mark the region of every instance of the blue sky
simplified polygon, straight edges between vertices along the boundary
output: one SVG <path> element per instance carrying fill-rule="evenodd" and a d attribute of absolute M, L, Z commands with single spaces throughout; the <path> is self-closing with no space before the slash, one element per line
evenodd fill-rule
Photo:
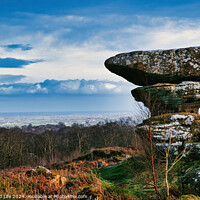
<path fill-rule="evenodd" d="M 178 0 L 162 1 L 154 0 L 150 1 L 146 0 L 55 0 L 0 0 L 0 102 L 0 110 L 5 112 L 20 111 L 67 111 L 71 111 L 79 109 L 83 111 L 106 110 L 134 110 L 134 102 L 130 95 L 130 90 L 136 86 L 109 72 L 104 66 L 104 60 L 118 53 L 139 50 L 163 49 L 193 46 L 199 46 L 200 40 L 200 11 L 199 13 L 200 2 L 193 0 L 188 1 L 184 0 Z M 35 103 L 34 109 L 31 103 L 35 99 Z M 115 99 L 115 103 L 111 103 L 111 99 Z M 19 101 L 24 106 L 19 106 Z M 97 101 L 98 97 L 102 100 Z M 84 82 L 84 86 L 80 84 Z M 81 107 L 81 102 L 84 102 Z"/>

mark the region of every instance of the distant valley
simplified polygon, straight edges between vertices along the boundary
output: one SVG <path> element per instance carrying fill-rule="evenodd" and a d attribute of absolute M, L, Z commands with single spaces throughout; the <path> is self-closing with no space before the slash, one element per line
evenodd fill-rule
<path fill-rule="evenodd" d="M 111 121 L 117 121 L 121 119 L 124 119 L 131 118 L 134 122 L 136 119 L 132 112 L 124 112 L 48 112 L 44 113 L 36 112 L 11 113 L 0 113 L 0 127 L 28 126 L 30 124 L 34 126 L 45 125 L 49 124 L 54 125 L 58 124 L 60 122 L 64 123 L 66 126 L 70 126 L 75 123 L 82 124 L 87 124 L 94 125 L 100 122 Z"/>

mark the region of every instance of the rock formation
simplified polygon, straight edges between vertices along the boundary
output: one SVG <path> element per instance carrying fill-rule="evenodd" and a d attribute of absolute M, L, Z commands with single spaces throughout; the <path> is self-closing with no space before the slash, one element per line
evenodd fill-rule
<path fill-rule="evenodd" d="M 163 141 L 169 141 L 171 137 L 173 147 L 174 146 L 180 146 L 184 145 L 184 141 L 190 138 L 194 138 L 193 136 L 195 136 L 199 134 L 200 128 L 199 130 L 200 124 L 200 115 L 191 113 L 181 113 L 175 114 L 167 113 L 163 115 L 159 115 L 151 118 L 151 129 L 157 142 L 156 146 L 161 146 L 163 145 Z M 138 129 L 141 129 L 149 131 L 149 125 L 148 120 L 145 120 L 142 124 L 138 125 Z M 193 142 L 195 146 L 200 147 L 199 141 L 195 141 L 195 138 L 191 141 Z"/>
<path fill-rule="evenodd" d="M 137 85 L 150 85 L 158 83 L 179 83 L 182 81 L 200 81 L 200 47 L 193 47 L 187 48 L 166 50 L 144 51 L 138 51 L 127 53 L 120 54 L 110 58 L 105 61 L 105 66 L 112 72 L 118 75 L 123 77 L 129 81 Z"/>
<path fill-rule="evenodd" d="M 132 94 L 134 97 L 136 101 L 142 101 L 147 107 L 148 105 L 148 100 L 147 96 L 150 94 L 151 98 L 152 100 L 152 98 L 157 100 L 157 104 L 158 104 L 164 109 L 160 109 L 161 111 L 163 110 L 169 113 L 170 112 L 185 112 L 198 113 L 198 108 L 200 108 L 200 82 L 185 81 L 178 84 L 160 83 L 153 85 L 149 86 L 139 87 L 133 90 L 132 89 Z M 156 114 L 159 114 L 159 110 L 157 110 Z"/>
<path fill-rule="evenodd" d="M 200 117 L 199 113 L 200 103 L 200 47 L 189 47 L 191 48 L 186 48 L 166 50 L 146 51 L 138 51 L 127 53 L 123 53 L 110 58 L 105 61 L 105 65 L 107 69 L 116 74 L 137 85 L 143 86 L 132 90 L 133 97 L 138 101 L 142 101 L 146 106 L 150 108 L 152 118 L 151 120 L 154 137 L 163 141 L 164 134 L 170 133 L 173 137 L 185 139 L 190 137 L 194 134 L 200 134 Z M 146 126 L 145 122 L 138 126 L 141 128 Z M 154 103 L 154 110 L 151 108 Z M 163 120 L 157 120 L 161 118 Z"/>

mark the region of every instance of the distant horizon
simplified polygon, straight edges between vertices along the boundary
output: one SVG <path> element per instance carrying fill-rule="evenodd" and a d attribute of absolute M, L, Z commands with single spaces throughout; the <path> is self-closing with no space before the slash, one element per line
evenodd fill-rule
<path fill-rule="evenodd" d="M 43 111 L 45 112 L 41 111 L 35 111 L 35 112 L 33 111 L 29 112 L 31 111 L 19 112 L 11 112 L 13 111 L 7 112 L 0 112 L 0 116 L 2 114 L 10 114 L 8 113 L 16 114 L 14 113 L 19 114 L 32 114 L 30 113 L 37 114 L 52 114 L 50 113 L 54 114 L 59 113 L 59 114 L 64 113 L 62 114 L 79 113 L 87 114 L 90 113 L 134 113 L 133 111 L 127 110 L 120 110 L 108 111 L 104 110 L 106 111 L 100 110 L 102 111 Z"/>
<path fill-rule="evenodd" d="M 113 121 L 118 121 L 121 119 L 127 119 L 129 118 L 133 120 L 140 120 L 131 112 L 125 112 L 127 111 L 119 112 L 115 111 L 111 112 L 105 111 L 106 112 L 98 111 L 100 112 L 96 112 L 90 111 L 92 112 L 26 112 L 4 113 L 0 113 L 0 127 L 16 127 L 14 126 L 22 127 L 22 126 L 31 124 L 34 126 L 46 125 L 49 124 L 56 125 L 61 122 L 65 124 L 66 125 L 70 126 L 75 123 L 81 124 L 85 124 L 88 122 L 92 125 L 96 124 L 100 122 Z"/>

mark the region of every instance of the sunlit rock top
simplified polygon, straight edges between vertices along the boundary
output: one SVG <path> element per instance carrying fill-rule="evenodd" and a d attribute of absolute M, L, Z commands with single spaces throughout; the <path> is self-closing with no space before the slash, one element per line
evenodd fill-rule
<path fill-rule="evenodd" d="M 123 77 L 129 81 L 135 84 L 140 85 L 150 85 L 158 83 L 179 83 L 182 81 L 200 81 L 200 47 L 192 47 L 188 48 L 184 48 L 165 50 L 143 51 L 136 51 L 128 53 L 122 53 L 110 58 L 105 61 L 105 66 L 112 72 L 118 75 Z"/>

